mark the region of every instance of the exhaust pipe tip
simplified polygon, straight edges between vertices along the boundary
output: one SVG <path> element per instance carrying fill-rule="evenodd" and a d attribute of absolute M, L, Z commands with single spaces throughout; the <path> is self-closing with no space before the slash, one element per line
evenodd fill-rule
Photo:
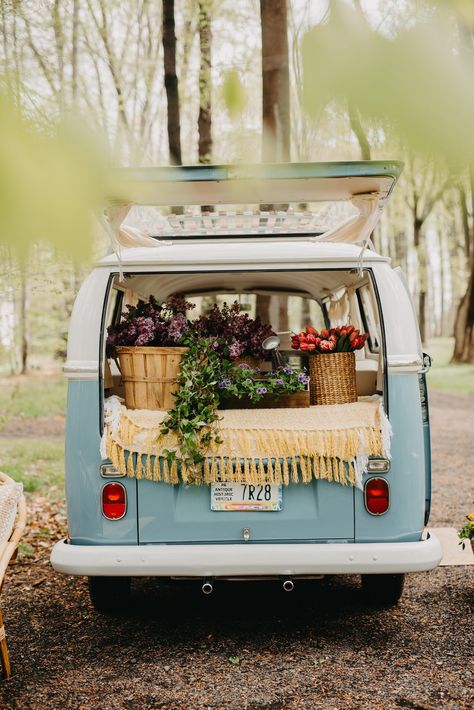
<path fill-rule="evenodd" d="M 283 581 L 283 590 L 286 592 L 290 592 L 294 590 L 294 583 L 292 579 L 288 578 Z"/>
<path fill-rule="evenodd" d="M 202 590 L 203 594 L 208 595 L 210 595 L 213 591 L 213 585 L 211 580 L 204 580 L 204 581 L 202 585 Z"/>

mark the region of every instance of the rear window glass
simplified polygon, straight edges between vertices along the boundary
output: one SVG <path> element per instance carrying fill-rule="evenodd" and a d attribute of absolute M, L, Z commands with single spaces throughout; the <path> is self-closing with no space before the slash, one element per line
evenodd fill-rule
<path fill-rule="evenodd" d="M 265 323 L 270 323 L 276 332 L 301 332 L 309 322 L 318 329 L 325 328 L 324 314 L 321 305 L 314 299 L 288 295 L 255 293 L 235 294 L 227 294 L 223 293 L 197 297 L 187 296 L 187 300 L 196 304 L 196 308 L 189 312 L 190 317 L 194 319 L 208 312 L 216 302 L 220 307 L 225 303 L 230 305 L 237 300 L 240 305 L 241 311 L 247 313 L 252 318 L 259 317 Z"/>
<path fill-rule="evenodd" d="M 359 288 L 357 291 L 359 306 L 364 330 L 370 335 L 367 342 L 370 352 L 378 353 L 380 349 L 380 343 L 381 341 L 378 320 L 376 317 L 374 298 L 369 286 L 366 285 Z"/>

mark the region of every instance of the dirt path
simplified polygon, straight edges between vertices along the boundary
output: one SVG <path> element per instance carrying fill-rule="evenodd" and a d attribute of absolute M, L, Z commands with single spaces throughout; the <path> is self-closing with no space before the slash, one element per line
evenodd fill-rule
<path fill-rule="evenodd" d="M 60 577 L 51 570 L 48 560 L 50 544 L 64 531 L 64 518 L 47 509 L 44 501 L 36 500 L 29 540 L 35 553 L 12 569 L 5 586 L 4 601 L 14 677 L 0 687 L 0 708 L 55 710 L 66 708 L 89 710 L 160 708 L 168 710 L 194 709 L 275 710 L 407 708 L 426 710 L 471 708 L 474 701 L 473 625 L 474 567 L 439 568 L 429 573 L 409 576 L 404 597 L 397 608 L 384 612 L 363 607 L 356 577 L 334 578 L 323 583 L 300 582 L 292 594 L 284 594 L 276 583 L 221 584 L 210 598 L 203 597 L 195 584 L 160 585 L 154 580 L 139 580 L 134 587 L 133 606 L 127 618 L 114 620 L 97 615 L 89 605 L 85 580 Z M 458 526 L 467 508 L 474 508 L 472 497 L 474 399 L 435 394 L 431 396 L 434 463 L 433 525 Z"/>
<path fill-rule="evenodd" d="M 464 515 L 474 510 L 474 397 L 451 395 L 439 392 L 430 392 L 430 409 L 432 436 L 433 489 L 431 522 L 432 527 L 453 526 L 457 528 L 462 524 Z"/>
<path fill-rule="evenodd" d="M 65 430 L 65 417 L 61 416 L 45 416 L 43 417 L 12 418 L 1 427 L 0 432 L 0 438 L 63 438 Z"/>

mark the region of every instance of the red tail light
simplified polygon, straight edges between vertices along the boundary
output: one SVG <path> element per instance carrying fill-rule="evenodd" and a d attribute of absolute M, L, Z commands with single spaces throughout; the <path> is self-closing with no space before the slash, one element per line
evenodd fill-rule
<path fill-rule="evenodd" d="M 365 497 L 365 505 L 368 512 L 374 515 L 380 515 L 386 512 L 389 507 L 389 484 L 385 479 L 373 477 L 366 482 L 364 491 Z"/>
<path fill-rule="evenodd" d="M 105 485 L 102 490 L 102 510 L 103 514 L 107 519 L 116 520 L 124 517 L 126 510 L 126 492 L 124 486 L 120 483 L 112 482 Z"/>

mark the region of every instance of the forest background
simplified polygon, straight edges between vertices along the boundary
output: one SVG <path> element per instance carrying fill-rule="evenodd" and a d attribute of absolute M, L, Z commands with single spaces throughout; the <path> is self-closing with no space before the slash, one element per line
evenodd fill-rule
<path fill-rule="evenodd" d="M 156 706 L 269 707 L 472 707 L 467 665 L 473 654 L 468 622 L 472 593 L 468 566 L 441 567 L 427 575 L 410 575 L 404 603 L 392 611 L 361 607 L 354 581 L 331 580 L 318 592 L 311 581 L 283 605 L 281 595 L 250 584 L 246 598 L 241 589 L 197 602 L 187 584 L 180 593 L 173 587 L 135 588 L 135 614 L 114 625 L 85 605 L 86 581 L 54 573 L 49 562 L 50 545 L 67 535 L 64 493 L 64 444 L 66 385 L 61 373 L 69 317 L 77 290 L 94 260 L 111 247 L 95 218 L 117 186 L 108 184 L 109 166 L 379 159 L 405 161 L 404 171 L 373 238 L 376 248 L 405 270 L 422 331 L 425 350 L 435 358 L 428 376 L 433 460 L 432 526 L 449 532 L 457 548 L 456 531 L 472 508 L 474 357 L 474 0 L 0 0 L 0 470 L 23 483 L 28 503 L 28 528 L 4 589 L 14 678 L 0 687 L 1 707 L 104 707 L 104 698 L 133 707 Z"/>
<path fill-rule="evenodd" d="M 325 3 L 318 0 L 162 0 L 2 0 L 0 51 L 4 94 L 33 130 L 47 136 L 56 132 L 59 121 L 74 122 L 75 141 L 62 151 L 73 173 L 80 150 L 77 128 L 87 125 L 91 138 L 86 150 L 98 152 L 116 165 L 145 165 L 253 162 L 379 159 L 401 159 L 406 163 L 400 183 L 373 237 L 375 247 L 403 268 L 418 312 L 423 343 L 442 336 L 436 348 L 444 366 L 451 360 L 474 363 L 473 212 L 474 181 L 469 146 L 465 161 L 456 159 L 454 147 L 442 136 L 437 147 L 437 126 L 465 137 L 461 130 L 444 118 L 470 112 L 462 105 L 446 105 L 443 85 L 436 97 L 444 115 L 418 113 L 432 144 L 420 136 L 423 126 L 403 122 L 400 105 L 408 116 L 419 110 L 418 93 L 429 110 L 438 85 L 419 58 L 436 51 L 443 59 L 436 32 L 440 24 L 449 55 L 464 52 L 472 62 L 472 3 L 375 0 Z M 54 207 L 57 215 L 65 214 L 65 230 L 58 219 L 50 235 L 40 230 L 19 247 L 2 228 L 0 270 L 0 371 L 5 374 L 52 367 L 64 357 L 67 326 L 74 298 L 90 261 L 77 261 L 70 246 L 89 239 L 80 233 L 66 192 L 59 192 Z M 21 166 L 3 131 L 1 179 L 6 182 Z M 395 50 L 391 71 L 400 75 L 384 74 L 383 40 Z M 387 113 L 385 78 L 394 82 L 393 117 Z M 32 189 L 39 204 L 49 201 L 42 194 L 46 180 L 37 179 Z M 350 82 L 354 71 L 360 73 L 349 87 L 338 84 L 338 63 Z M 376 52 L 365 65 L 360 63 L 361 44 Z M 434 28 L 428 49 L 415 35 Z M 95 239 L 94 256 L 106 247 L 103 237 Z M 462 95 L 474 99 L 473 86 L 462 85 Z M 412 56 L 407 31 L 420 48 Z M 348 51 L 353 51 L 354 66 L 349 72 Z M 473 381 L 472 367 L 461 371 Z M 327 49 L 333 31 L 337 40 Z M 372 73 L 378 62 L 381 76 Z M 62 238 L 52 234 L 61 227 Z M 321 104 L 314 110 L 315 95 Z M 457 390 L 468 380 L 463 376 Z M 20 209 L 28 210 L 27 199 Z"/>

